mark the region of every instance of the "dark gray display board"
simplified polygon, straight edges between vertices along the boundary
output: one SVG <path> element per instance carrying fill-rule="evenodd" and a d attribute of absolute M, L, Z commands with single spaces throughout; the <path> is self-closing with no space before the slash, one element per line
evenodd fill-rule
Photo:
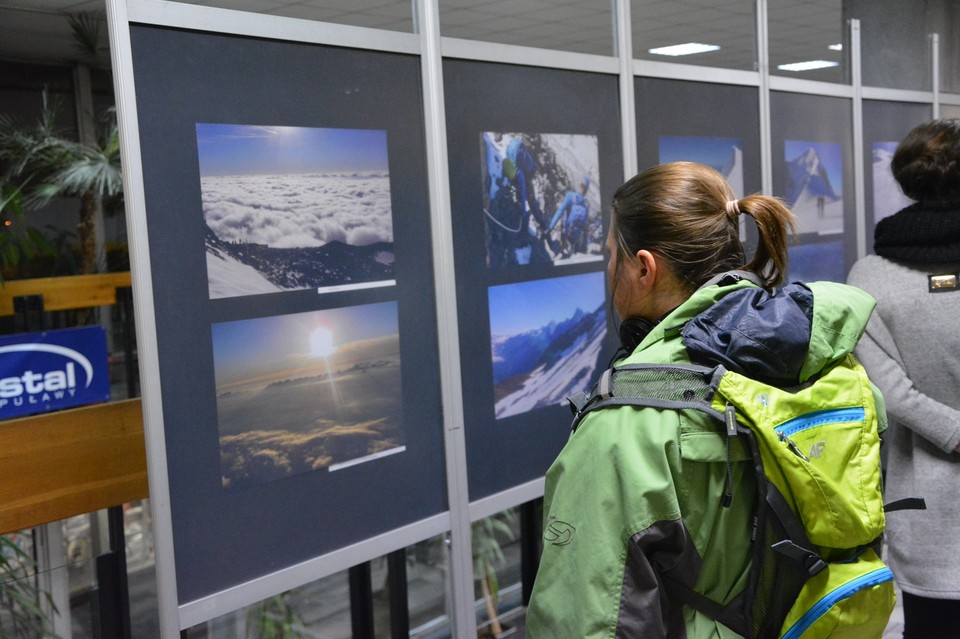
<path fill-rule="evenodd" d="M 758 88 L 641 77 L 635 79 L 635 87 L 638 164 L 640 170 L 663 163 L 675 161 L 693 161 L 712 166 L 724 175 L 738 197 L 761 191 L 761 174 Z M 755 227 L 748 222 L 744 227 L 745 250 L 751 255 L 756 244 Z"/>
<path fill-rule="evenodd" d="M 157 337 L 178 595 L 181 605 L 443 512 L 446 506 L 436 325 L 419 61 L 416 57 L 135 25 L 131 33 Z"/>
<path fill-rule="evenodd" d="M 900 141 L 914 126 L 931 119 L 931 106 L 923 104 L 864 100 L 863 105 L 863 119 L 865 166 L 866 251 L 873 254 L 873 235 L 876 224 L 879 220 L 896 212 L 912 202 L 900 190 L 890 171 L 890 160 Z"/>
<path fill-rule="evenodd" d="M 785 92 L 771 92 L 771 148 L 773 171 L 773 194 L 784 199 L 796 216 L 799 245 L 790 246 L 789 280 L 826 280 L 842 282 L 857 256 L 852 144 L 852 101 L 844 98 L 807 95 Z"/>
<path fill-rule="evenodd" d="M 759 127 L 759 101 L 757 88 L 653 78 L 635 78 L 635 90 L 638 150 L 638 165 L 641 170 L 662 163 L 673 161 L 695 161 L 713 166 L 726 176 L 739 197 L 761 190 L 761 173 Z"/>
<path fill-rule="evenodd" d="M 468 472 L 471 502 L 542 477 L 568 438 L 571 414 L 564 397 L 592 385 L 615 351 L 616 343 L 606 295 L 606 260 L 604 250 L 610 199 L 622 180 L 617 77 L 596 74 L 450 60 L 444 62 L 445 91 Z"/>

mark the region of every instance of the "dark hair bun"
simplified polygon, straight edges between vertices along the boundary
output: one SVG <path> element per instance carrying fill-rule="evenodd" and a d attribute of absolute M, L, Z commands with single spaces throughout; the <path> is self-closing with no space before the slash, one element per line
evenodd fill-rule
<path fill-rule="evenodd" d="M 892 173 L 906 196 L 918 201 L 960 201 L 960 119 L 941 119 L 919 125 L 910 131 L 898 147 L 891 164 Z"/>

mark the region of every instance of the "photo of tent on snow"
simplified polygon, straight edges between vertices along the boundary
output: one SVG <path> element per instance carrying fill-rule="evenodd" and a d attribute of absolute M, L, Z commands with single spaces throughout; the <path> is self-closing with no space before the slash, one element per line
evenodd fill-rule
<path fill-rule="evenodd" d="M 598 137 L 589 135 L 504 133 L 483 132 L 480 141 L 487 264 L 491 269 L 528 264 L 563 264 L 602 260 L 603 239 L 598 167 Z"/>
<path fill-rule="evenodd" d="M 326 291 L 394 285 L 394 245 L 386 131 L 374 130 L 198 123 L 196 127 L 210 299 L 304 289 Z"/>

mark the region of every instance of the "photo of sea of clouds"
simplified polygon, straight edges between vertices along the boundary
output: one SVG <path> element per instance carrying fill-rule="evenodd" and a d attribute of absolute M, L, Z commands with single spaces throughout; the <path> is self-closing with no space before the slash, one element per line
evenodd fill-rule
<path fill-rule="evenodd" d="M 392 214 L 386 131 L 378 130 L 198 123 L 196 127 L 210 299 L 305 289 L 328 291 L 391 285 L 395 282 Z"/>

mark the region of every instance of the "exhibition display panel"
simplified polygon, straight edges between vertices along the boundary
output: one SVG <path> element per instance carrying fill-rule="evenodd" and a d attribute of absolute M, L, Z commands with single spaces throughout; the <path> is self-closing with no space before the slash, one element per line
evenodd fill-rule
<path fill-rule="evenodd" d="M 674 161 L 694 161 L 713 167 L 722 173 L 738 197 L 761 191 L 760 131 L 756 124 L 759 118 L 758 87 L 639 77 L 635 79 L 636 111 L 639 165 L 643 167 Z"/>
<path fill-rule="evenodd" d="M 789 248 L 789 280 L 812 281 L 816 280 L 845 281 L 847 272 L 856 259 L 856 221 L 853 192 L 852 113 L 850 100 L 836 97 L 776 91 L 771 93 L 771 151 L 773 171 L 773 194 L 783 199 L 793 212 L 799 242 Z"/>
<path fill-rule="evenodd" d="M 424 135 L 418 57 L 133 24 L 130 29 L 158 345 L 177 590 L 182 605 L 444 512 L 446 503 Z"/>
<path fill-rule="evenodd" d="M 444 65 L 447 128 L 465 428 L 470 500 L 476 501 L 541 477 L 569 437 L 571 414 L 565 398 L 590 386 L 607 364 L 617 345 L 606 299 L 606 265 L 604 254 L 609 202 L 622 177 L 616 77 L 592 73 L 448 60 Z"/>

